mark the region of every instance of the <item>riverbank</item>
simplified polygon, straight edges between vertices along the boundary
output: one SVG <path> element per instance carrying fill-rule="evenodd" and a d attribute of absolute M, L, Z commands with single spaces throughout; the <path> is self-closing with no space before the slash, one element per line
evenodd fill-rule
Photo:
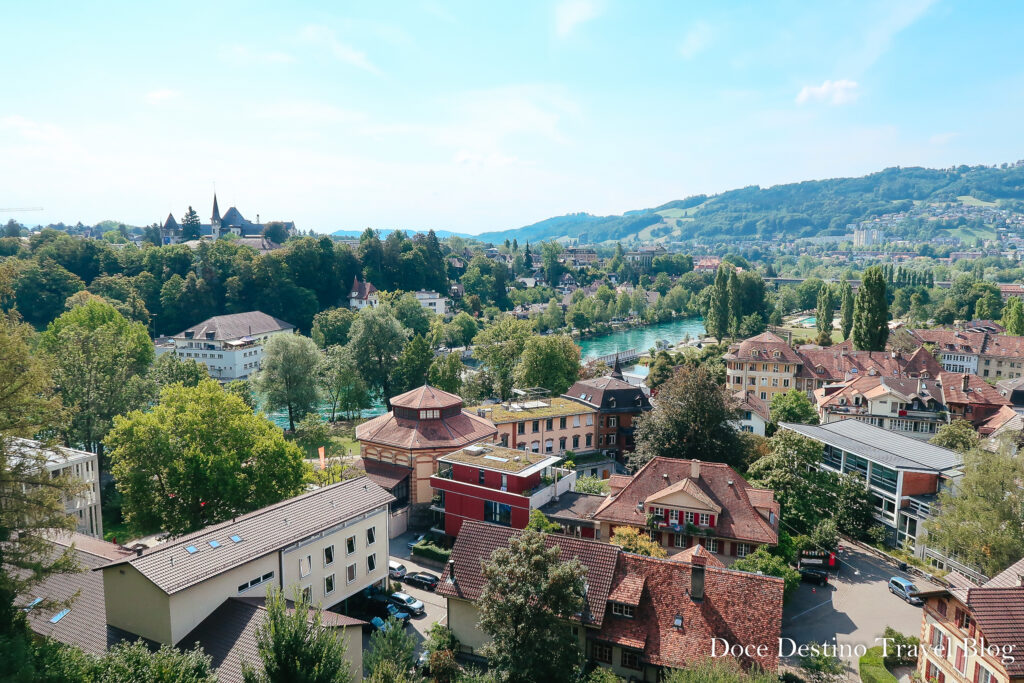
<path fill-rule="evenodd" d="M 664 341 L 671 347 L 688 338 L 692 339 L 705 334 L 703 319 L 699 317 L 674 318 L 669 321 L 633 327 L 587 338 L 580 338 L 575 341 L 581 350 L 581 358 L 584 362 L 599 357 L 634 349 L 643 354 L 655 346 L 659 340 Z"/>

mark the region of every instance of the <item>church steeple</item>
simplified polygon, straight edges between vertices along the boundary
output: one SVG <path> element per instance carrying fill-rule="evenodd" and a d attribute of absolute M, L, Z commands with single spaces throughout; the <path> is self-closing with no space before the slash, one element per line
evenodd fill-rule
<path fill-rule="evenodd" d="M 211 219 L 211 236 L 215 239 L 219 239 L 220 234 L 221 220 L 216 194 L 214 193 L 212 214 Z"/>
<path fill-rule="evenodd" d="M 616 379 L 622 380 L 623 378 L 619 357 L 620 356 L 616 353 L 614 364 L 612 372 L 610 376 Z"/>
<path fill-rule="evenodd" d="M 214 194 L 213 203 L 212 216 L 211 221 L 215 221 L 219 223 L 221 219 L 216 194 Z"/>

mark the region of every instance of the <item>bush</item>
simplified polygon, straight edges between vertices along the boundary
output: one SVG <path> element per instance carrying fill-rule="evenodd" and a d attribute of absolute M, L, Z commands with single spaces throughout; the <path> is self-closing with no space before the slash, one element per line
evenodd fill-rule
<path fill-rule="evenodd" d="M 876 524 L 869 528 L 866 533 L 868 539 L 870 543 L 877 546 L 884 544 L 887 536 L 887 530 L 882 524 Z"/>
<path fill-rule="evenodd" d="M 431 542 L 424 540 L 414 546 L 411 553 L 416 556 L 437 561 L 443 564 L 447 563 L 451 555 L 451 551 L 443 548 Z"/>
<path fill-rule="evenodd" d="M 884 665 L 890 669 L 900 666 L 916 666 L 917 657 L 908 653 L 916 653 L 920 645 L 919 638 L 905 635 L 888 626 L 884 630 L 883 636 L 887 641 L 887 647 L 883 650 L 888 654 L 884 658 Z"/>
<path fill-rule="evenodd" d="M 883 663 L 883 646 L 875 646 L 867 650 L 866 654 L 861 657 L 859 661 L 859 670 L 862 683 L 896 683 L 896 677 L 886 669 Z"/>

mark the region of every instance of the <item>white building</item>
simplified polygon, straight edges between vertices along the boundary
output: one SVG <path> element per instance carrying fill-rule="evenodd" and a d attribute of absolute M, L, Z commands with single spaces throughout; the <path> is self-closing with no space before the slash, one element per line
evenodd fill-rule
<path fill-rule="evenodd" d="M 65 447 L 56 446 L 45 450 L 45 454 L 47 458 L 46 467 L 53 477 L 64 476 L 81 481 L 87 486 L 76 495 L 65 501 L 67 514 L 74 516 L 77 521 L 77 532 L 99 538 L 103 537 L 97 454 Z M 44 445 L 37 441 L 12 437 L 7 437 L 5 450 L 16 458 L 18 453 L 35 454 L 44 451 Z"/>
<path fill-rule="evenodd" d="M 206 365 L 208 372 L 212 378 L 225 382 L 249 377 L 261 367 L 265 343 L 274 335 L 295 333 L 295 327 L 291 324 L 258 311 L 212 317 L 174 336 L 165 344 L 158 345 L 156 353 L 174 352 L 179 358 L 189 358 Z"/>
<path fill-rule="evenodd" d="M 446 313 L 447 303 L 447 298 L 432 290 L 419 290 L 413 294 L 423 307 L 443 317 Z"/>
<path fill-rule="evenodd" d="M 759 398 L 753 392 L 747 391 L 735 392 L 734 397 L 739 402 L 739 418 L 733 425 L 740 431 L 765 436 L 767 426 L 770 421 L 770 407 L 767 401 Z"/>
<path fill-rule="evenodd" d="M 369 307 L 375 307 L 379 302 L 377 289 L 372 283 L 366 282 L 360 282 L 357 275 L 354 279 L 349 299 L 349 305 L 351 309 L 359 310 Z"/>

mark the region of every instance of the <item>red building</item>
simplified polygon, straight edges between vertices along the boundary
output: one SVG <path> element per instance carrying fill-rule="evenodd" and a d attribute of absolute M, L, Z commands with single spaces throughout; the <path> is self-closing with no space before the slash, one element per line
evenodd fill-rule
<path fill-rule="evenodd" d="M 525 528 L 532 509 L 538 508 L 574 489 L 576 472 L 555 467 L 561 457 L 506 448 L 494 445 L 476 444 L 438 458 L 438 472 L 429 479 L 434 495 L 431 508 L 435 513 L 434 529 L 451 536 L 457 535 L 464 520 L 469 519 L 494 523 L 519 529 Z"/>

